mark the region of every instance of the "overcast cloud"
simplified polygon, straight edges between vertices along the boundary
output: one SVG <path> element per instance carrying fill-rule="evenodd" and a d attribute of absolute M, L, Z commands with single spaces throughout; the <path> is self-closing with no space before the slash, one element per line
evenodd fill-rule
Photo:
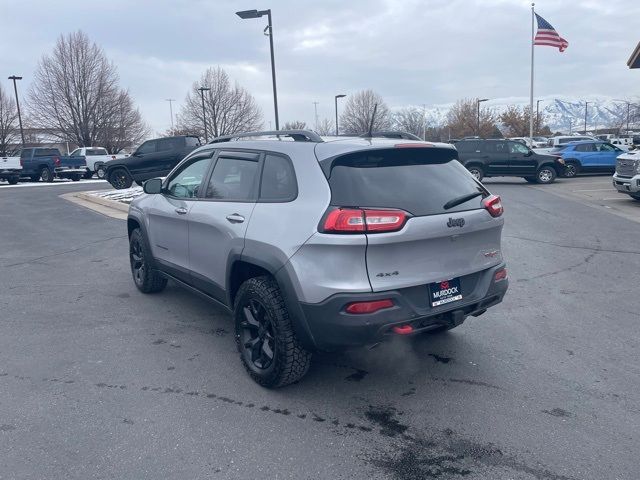
<path fill-rule="evenodd" d="M 267 19 L 243 20 L 234 15 L 235 10 L 272 8 L 281 123 L 299 119 L 313 125 L 313 101 L 319 101 L 319 117 L 333 117 L 333 95 L 371 88 L 380 93 L 390 106 L 417 105 L 445 105 L 464 97 L 487 97 L 496 104 L 508 101 L 526 101 L 529 93 L 530 37 L 530 2 L 513 0 L 464 1 L 460 0 L 328 0 L 308 1 L 300 0 L 186 1 L 62 0 L 58 1 L 0 0 L 1 37 L 0 48 L 0 81 L 9 88 L 8 75 L 23 75 L 20 91 L 25 94 L 40 56 L 51 50 L 59 34 L 81 29 L 102 47 L 117 66 L 123 88 L 127 87 L 155 132 L 166 130 L 170 122 L 167 98 L 175 98 L 177 110 L 191 85 L 210 66 L 219 65 L 255 96 L 263 110 L 266 123 L 273 118 L 268 38 L 261 34 Z M 536 96 L 544 98 L 631 98 L 640 95 L 640 72 L 627 69 L 626 62 L 638 41 L 639 0 L 544 1 L 538 2 L 535 10 L 550 22 L 571 45 L 564 54 L 548 47 L 536 47 Z"/>

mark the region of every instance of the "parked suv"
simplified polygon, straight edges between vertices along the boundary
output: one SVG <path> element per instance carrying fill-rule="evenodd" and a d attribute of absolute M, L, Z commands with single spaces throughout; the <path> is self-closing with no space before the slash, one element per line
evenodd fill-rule
<path fill-rule="evenodd" d="M 245 368 L 256 382 L 270 388 L 295 382 L 307 372 L 312 351 L 371 345 L 391 337 L 456 328 L 469 316 L 478 316 L 501 301 L 509 285 L 501 248 L 503 204 L 458 163 L 456 150 L 450 145 L 404 140 L 335 137 L 327 142 L 311 131 L 279 131 L 280 142 L 259 133 L 220 138 L 188 155 L 166 178 L 144 182 L 145 194 L 131 202 L 127 223 L 130 242 L 130 265 L 136 287 L 144 293 L 160 292 L 169 279 L 213 300 L 234 314 L 236 343 Z"/>
<path fill-rule="evenodd" d="M 634 199 L 640 201 L 640 151 L 622 153 L 618 156 L 616 162 L 616 170 L 613 179 L 613 185 L 620 193 L 624 193 L 630 196 Z"/>
<path fill-rule="evenodd" d="M 471 139 L 456 142 L 455 146 L 458 151 L 460 162 L 471 172 L 474 177 L 480 181 L 485 177 L 504 176 L 513 176 L 525 178 L 528 182 L 545 184 L 552 183 L 558 175 L 564 174 L 564 162 L 561 158 L 549 155 L 543 155 L 536 153 L 518 141 L 502 139 Z"/>
<path fill-rule="evenodd" d="M 141 185 L 144 181 L 154 177 L 165 176 L 190 152 L 201 144 L 197 136 L 175 136 L 149 140 L 140 145 L 134 153 L 129 157 L 110 160 L 104 165 L 105 170 L 104 176 L 115 189 L 123 189 L 131 187 L 133 181 Z"/>
<path fill-rule="evenodd" d="M 549 153 L 555 156 L 562 157 L 565 162 L 565 171 L 564 176 L 569 177 L 574 177 L 580 173 L 614 173 L 616 164 L 616 158 L 623 153 L 623 150 L 607 142 L 597 141 L 578 141 L 556 148 Z"/>

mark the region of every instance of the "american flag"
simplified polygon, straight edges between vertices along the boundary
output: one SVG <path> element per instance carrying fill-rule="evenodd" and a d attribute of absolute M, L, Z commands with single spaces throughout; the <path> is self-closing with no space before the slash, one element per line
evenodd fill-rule
<path fill-rule="evenodd" d="M 567 41 L 558 34 L 551 24 L 536 13 L 535 15 L 537 21 L 538 29 L 534 38 L 534 45 L 552 46 L 558 48 L 560 52 L 563 52 L 569 45 Z"/>

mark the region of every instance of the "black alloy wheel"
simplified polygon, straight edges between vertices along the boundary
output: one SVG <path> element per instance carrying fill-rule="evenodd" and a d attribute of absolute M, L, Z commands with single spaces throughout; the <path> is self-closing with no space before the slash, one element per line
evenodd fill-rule
<path fill-rule="evenodd" d="M 130 188 L 133 181 L 131 177 L 125 169 L 119 168 L 111 173 L 109 180 L 112 186 L 117 189 L 123 189 Z"/>
<path fill-rule="evenodd" d="M 144 293 L 154 293 L 162 291 L 166 287 L 167 279 L 151 268 L 149 264 L 150 256 L 140 229 L 136 227 L 131 234 L 129 245 L 129 253 L 131 270 L 134 282 L 137 288 Z"/>
<path fill-rule="evenodd" d="M 276 346 L 273 323 L 265 306 L 258 300 L 254 298 L 242 307 L 242 314 L 245 319 L 239 323 L 239 342 L 243 349 L 242 353 L 246 361 L 250 362 L 255 368 L 262 370 L 267 370 L 272 366 L 276 352 Z"/>

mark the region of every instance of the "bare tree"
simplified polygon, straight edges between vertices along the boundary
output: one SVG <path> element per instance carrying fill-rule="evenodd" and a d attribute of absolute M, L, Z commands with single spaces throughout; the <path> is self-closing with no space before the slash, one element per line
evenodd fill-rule
<path fill-rule="evenodd" d="M 200 136 L 204 137 L 204 128 L 202 102 L 199 87 L 210 88 L 204 92 L 205 114 L 208 132 L 213 137 L 249 131 L 260 130 L 263 124 L 261 110 L 250 93 L 236 83 L 232 85 L 231 81 L 227 73 L 220 67 L 208 68 L 199 81 L 194 83 L 183 104 L 179 120 L 179 128 L 197 132 Z"/>
<path fill-rule="evenodd" d="M 79 31 L 65 36 L 59 37 L 52 53 L 43 56 L 37 67 L 29 94 L 28 108 L 32 123 L 38 127 L 48 129 L 61 140 L 83 146 L 93 146 L 98 142 L 116 145 L 139 142 L 140 132 L 147 130 L 138 111 L 134 109 L 128 93 L 119 88 L 117 71 L 113 63 L 108 60 L 103 50 L 96 44 L 91 42 L 85 33 Z"/>
<path fill-rule="evenodd" d="M 477 135 L 483 137 L 488 137 L 495 136 L 499 131 L 496 124 L 496 116 L 491 109 L 484 107 L 480 108 L 480 121 L 478 130 L 478 118 L 477 103 L 476 99 L 462 99 L 457 102 L 449 111 L 447 115 L 447 125 L 450 129 L 452 138 L 461 138 L 465 136 Z"/>
<path fill-rule="evenodd" d="M 12 97 L 0 86 L 0 155 L 6 155 L 9 145 L 14 142 L 19 138 L 17 127 L 18 116 L 17 111 L 16 104 Z"/>
<path fill-rule="evenodd" d="M 499 115 L 499 119 L 507 136 L 513 136 L 528 137 L 530 132 L 530 106 L 519 107 L 514 105 L 509 105 L 506 110 Z M 537 116 L 534 113 L 534 134 L 540 134 L 548 131 L 548 127 L 542 127 L 546 120 L 546 115 L 542 112 L 538 112 Z"/>
<path fill-rule="evenodd" d="M 369 130 L 375 106 L 377 103 L 377 108 L 372 130 L 387 130 L 392 126 L 390 111 L 381 96 L 372 90 L 364 90 L 349 97 L 344 110 L 340 118 L 341 129 L 346 133 L 353 134 L 360 134 L 365 133 Z"/>
<path fill-rule="evenodd" d="M 297 120 L 294 121 L 288 122 L 287 121 L 284 125 L 283 129 L 288 130 L 301 130 L 306 129 L 306 122 Z"/>
<path fill-rule="evenodd" d="M 317 131 L 319 135 L 327 136 L 335 134 L 335 125 L 332 119 L 324 118 L 318 122 Z"/>
<path fill-rule="evenodd" d="M 421 138 L 424 136 L 427 125 L 423 110 L 415 107 L 406 107 L 393 113 L 393 128 L 405 132 L 411 133 Z"/>

